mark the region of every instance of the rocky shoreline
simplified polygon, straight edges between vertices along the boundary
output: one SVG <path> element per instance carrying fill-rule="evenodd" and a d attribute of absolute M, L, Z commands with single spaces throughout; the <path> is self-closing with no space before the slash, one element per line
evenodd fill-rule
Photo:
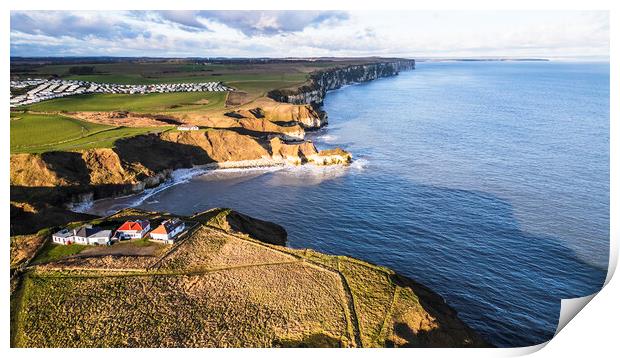
<path fill-rule="evenodd" d="M 32 217 L 45 210 L 72 207 L 79 203 L 110 197 L 134 194 L 159 185 L 170 179 L 173 170 L 207 165 L 218 168 L 294 165 L 348 165 L 352 159 L 351 154 L 339 148 L 318 151 L 312 142 L 304 140 L 306 131 L 316 130 L 327 124 L 327 115 L 320 107 L 327 92 L 349 84 L 369 81 L 383 77 L 397 75 L 399 71 L 415 68 L 415 60 L 398 60 L 340 67 L 311 73 L 308 83 L 297 88 L 269 92 L 268 97 L 254 101 L 248 105 L 225 113 L 222 118 L 175 118 L 181 123 L 189 122 L 220 129 L 193 131 L 166 131 L 159 134 L 142 135 L 117 141 L 114 148 L 105 148 L 36 154 L 12 154 L 10 159 L 11 171 L 11 207 L 12 231 L 21 234 L 25 230 L 38 230 L 40 225 L 20 224 L 21 218 Z"/>
<path fill-rule="evenodd" d="M 329 310 L 322 306 L 317 309 L 317 322 L 324 322 L 324 315 L 346 318 L 347 324 L 325 334 L 305 330 L 293 336 L 277 335 L 268 341 L 244 341 L 242 345 L 274 346 L 393 347 L 488 347 L 487 343 L 458 318 L 457 314 L 441 297 L 422 285 L 391 270 L 344 256 L 331 256 L 308 250 L 286 248 L 286 231 L 279 225 L 255 219 L 228 209 L 215 209 L 182 219 L 196 223 L 198 228 L 176 247 L 159 255 L 125 255 L 100 253 L 72 257 L 28 268 L 30 257 L 21 269 L 30 273 L 12 281 L 12 294 L 21 290 L 21 279 L 45 278 L 56 291 L 69 287 L 52 281 L 59 275 L 88 275 L 92 272 L 113 273 L 119 277 L 130 271 L 123 293 L 136 289 L 136 298 L 144 291 L 133 288 L 131 279 L 136 271 L 148 279 L 155 278 L 161 283 L 172 273 L 182 278 L 189 272 L 205 285 L 211 284 L 207 271 L 215 267 L 224 272 L 227 264 L 236 269 L 242 264 L 254 271 L 243 285 L 227 292 L 236 292 L 243 289 L 259 293 L 240 297 L 263 297 L 257 279 L 274 274 L 264 285 L 275 284 L 268 292 L 277 292 L 277 287 L 298 286 L 292 299 L 301 296 L 299 302 L 314 310 L 310 302 L 316 299 L 315 278 L 300 286 L 299 282 L 310 272 L 330 284 L 329 294 L 319 298 L 329 302 L 338 296 L 342 302 Z M 341 148 L 318 150 L 313 143 L 305 140 L 305 131 L 317 129 L 327 124 L 327 115 L 320 108 L 327 92 L 347 85 L 395 75 L 400 71 L 415 68 L 415 61 L 403 60 L 350 66 L 312 73 L 308 83 L 298 88 L 269 92 L 268 97 L 279 102 L 270 106 L 238 109 L 225 113 L 233 125 L 223 128 L 194 131 L 168 131 L 119 140 L 114 147 L 74 151 L 11 155 L 11 231 L 30 230 L 27 234 L 68 222 L 70 216 L 57 212 L 66 221 L 57 223 L 35 220 L 51 210 L 74 209 L 74 204 L 121 195 L 135 194 L 160 185 L 173 177 L 175 170 L 188 169 L 252 168 L 291 165 L 349 165 L 352 155 Z M 204 305 L 192 291 L 196 284 L 170 282 L 152 287 L 179 295 L 191 313 Z M 112 346 L 155 346 L 142 328 L 136 341 L 123 341 L 127 324 L 118 321 L 119 331 L 110 335 L 115 339 L 104 344 Z M 49 345 L 49 338 L 40 339 L 28 324 L 22 324 L 18 335 L 12 331 L 12 346 L 38 346 L 44 341 Z M 98 222 L 148 216 L 153 220 L 171 214 L 142 212 L 134 209 L 126 209 L 108 217 L 94 219 Z M 39 321 L 56 328 L 60 325 L 75 326 L 60 310 L 54 310 Z M 210 336 L 188 341 L 180 334 L 165 341 L 172 346 L 202 346 Z M 90 317 L 90 304 L 75 310 L 78 317 Z M 306 316 L 296 313 L 270 323 L 275 327 L 282 322 Z M 244 276 L 236 273 L 223 282 L 244 282 Z M 32 305 L 26 312 L 44 312 L 34 301 L 22 303 Z M 52 345 L 69 346 L 78 343 L 58 339 Z M 284 265 L 289 267 L 281 272 L 263 265 Z M 229 298 L 208 301 L 216 305 L 230 302 Z M 289 312 L 290 307 L 273 307 L 273 312 Z M 282 293 L 280 299 L 269 302 L 286 302 L 291 298 Z M 91 341 L 84 335 L 78 345 L 89 345 Z M 270 306 L 259 300 L 251 303 L 257 307 Z M 364 288 L 372 283 L 374 291 L 369 294 Z M 197 269 L 206 270 L 204 275 L 196 276 Z M 202 316 L 193 314 L 191 320 L 202 320 Z M 184 322 L 172 316 L 167 322 Z M 103 297 L 117 293 L 99 292 Z M 22 226 L 14 229 L 15 218 Z M 218 245 L 210 245 L 216 236 Z M 385 312 L 381 317 L 375 317 L 377 312 Z M 210 330 L 193 330 L 201 334 Z M 234 315 L 247 313 L 240 309 Z M 30 284 L 35 289 L 46 288 Z M 251 322 L 251 314 L 244 322 Z M 165 331 L 176 331 L 180 326 Z"/>

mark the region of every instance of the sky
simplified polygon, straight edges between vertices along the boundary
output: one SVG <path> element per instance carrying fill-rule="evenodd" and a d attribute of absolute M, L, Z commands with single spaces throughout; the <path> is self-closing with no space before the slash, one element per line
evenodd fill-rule
<path fill-rule="evenodd" d="M 138 56 L 161 57 L 309 57 L 332 56 L 393 56 L 413 58 L 436 57 L 529 57 L 565 59 L 605 60 L 609 58 L 609 13 L 604 11 L 190 11 L 184 10 L 150 11 L 11 11 L 10 38 L 11 56 Z"/>

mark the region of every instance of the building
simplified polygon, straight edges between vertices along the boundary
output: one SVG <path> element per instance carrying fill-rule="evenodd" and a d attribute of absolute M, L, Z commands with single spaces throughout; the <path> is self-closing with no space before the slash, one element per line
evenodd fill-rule
<path fill-rule="evenodd" d="M 162 241 L 166 243 L 172 244 L 181 232 L 185 231 L 185 223 L 177 218 L 166 220 L 160 225 L 151 232 L 150 235 L 152 239 Z"/>
<path fill-rule="evenodd" d="M 136 220 L 134 221 L 127 221 L 117 229 L 117 236 L 121 239 L 140 239 L 146 236 L 146 235 L 150 229 L 150 224 L 148 220 Z"/>
<path fill-rule="evenodd" d="M 233 89 L 226 86 L 219 82 L 190 83 L 168 84 L 140 85 L 125 85 L 109 83 L 96 83 L 85 81 L 66 80 L 54 79 L 50 80 L 44 79 L 29 79 L 25 80 L 10 81 L 11 88 L 25 88 L 31 86 L 38 86 L 21 95 L 11 97 L 11 107 L 26 105 L 55 98 L 85 93 L 104 93 L 127 94 L 162 93 L 175 92 L 195 92 L 232 91 Z"/>
<path fill-rule="evenodd" d="M 181 125 L 177 127 L 177 130 L 182 131 L 192 131 L 199 130 L 199 127 L 194 125 Z"/>
<path fill-rule="evenodd" d="M 52 235 L 52 240 L 54 243 L 66 245 L 74 244 L 93 245 L 103 245 L 111 243 L 112 231 L 110 230 L 103 230 L 99 228 L 93 227 L 90 225 L 85 225 L 75 229 L 63 229 Z"/>

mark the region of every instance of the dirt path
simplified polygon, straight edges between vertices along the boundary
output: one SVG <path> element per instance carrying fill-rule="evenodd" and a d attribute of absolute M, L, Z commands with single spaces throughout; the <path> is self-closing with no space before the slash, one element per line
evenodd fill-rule
<path fill-rule="evenodd" d="M 253 245 L 288 256 L 291 259 L 274 262 L 268 262 L 217 267 L 188 271 L 168 272 L 156 271 L 155 267 L 173 252 L 186 243 L 191 233 L 188 233 L 185 238 L 177 243 L 172 247 L 153 264 L 147 268 L 143 269 L 115 269 L 83 268 L 84 271 L 95 272 L 100 272 L 92 277 L 102 277 L 119 278 L 129 276 L 172 276 L 195 275 L 206 275 L 211 273 L 225 271 L 255 267 L 262 267 L 283 265 L 300 264 L 318 270 L 328 271 L 330 273 L 336 275 L 339 279 L 344 300 L 343 304 L 346 308 L 345 313 L 345 319 L 347 322 L 347 329 L 352 337 L 356 347 L 363 347 L 360 325 L 355 306 L 354 298 L 346 278 L 343 273 L 339 270 L 317 262 L 311 261 L 302 256 L 278 249 L 270 245 L 260 242 L 232 234 L 219 228 L 208 226 L 211 229 L 231 239 L 238 240 L 242 240 Z M 63 278 L 82 278 L 89 275 L 72 274 L 67 275 L 62 275 Z M 55 269 L 49 268 L 50 271 L 63 271 L 62 268 Z M 199 225 L 192 227 L 193 231 L 201 225 Z"/>

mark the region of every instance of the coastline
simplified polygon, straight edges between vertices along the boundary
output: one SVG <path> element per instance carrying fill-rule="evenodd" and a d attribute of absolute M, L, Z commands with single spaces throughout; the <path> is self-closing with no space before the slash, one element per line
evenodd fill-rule
<path fill-rule="evenodd" d="M 319 166 L 327 164 L 318 164 L 311 161 L 307 163 L 291 165 L 291 161 L 286 158 L 277 159 L 269 158 L 262 159 L 218 162 L 199 165 L 195 165 L 190 168 L 178 168 L 165 173 L 163 177 L 156 184 L 144 185 L 139 189 L 125 194 L 105 197 L 94 199 L 89 199 L 67 203 L 66 207 L 73 212 L 85 214 L 93 214 L 87 210 L 96 203 L 104 200 L 125 198 L 143 194 L 146 190 L 154 190 L 145 199 L 153 195 L 176 185 L 181 184 L 193 178 L 204 174 L 209 171 L 221 169 L 270 169 L 310 165 Z M 325 90 L 325 94 L 321 98 L 320 107 L 324 97 L 331 92 L 340 90 L 350 86 L 360 85 L 368 81 L 357 81 L 341 84 L 331 89 Z M 320 126 L 306 129 L 307 132 L 315 132 L 325 128 L 329 125 L 327 121 L 328 113 L 323 111 L 324 121 Z M 191 170 L 191 174 L 182 176 L 181 180 L 170 182 L 177 174 L 186 172 Z M 400 71 L 389 76 L 380 76 L 370 81 L 398 75 Z M 349 166 L 353 161 L 354 157 L 352 155 L 349 163 L 337 165 Z M 415 60 L 413 67 L 405 69 L 401 71 L 410 71 L 415 69 Z M 142 203 L 144 199 L 138 203 L 127 207 L 133 207 Z"/>
<path fill-rule="evenodd" d="M 250 169 L 266 170 L 290 167 L 315 166 L 312 160 L 308 160 L 305 164 L 297 163 L 295 158 L 283 156 L 278 159 L 270 158 L 265 158 L 249 160 L 236 160 L 194 165 L 188 168 L 167 169 L 160 172 L 154 177 L 149 177 L 135 186 L 138 190 L 128 195 L 117 197 L 128 197 L 141 194 L 148 190 L 153 190 L 151 194 L 141 199 L 141 202 L 152 195 L 184 182 L 202 174 L 220 169 Z M 459 319 L 456 311 L 446 303 L 445 299 L 428 288 L 409 278 L 392 271 L 390 280 L 399 286 L 408 287 L 420 295 L 420 299 L 428 303 L 433 302 L 428 306 L 423 304 L 423 308 L 433 315 L 454 321 L 459 328 L 446 327 L 449 334 L 445 337 L 451 339 L 450 334 L 457 336 L 463 334 L 467 337 L 460 344 L 470 345 L 470 344 L 486 346 L 488 345 L 472 330 Z M 83 213 L 89 206 L 97 201 L 91 201 L 73 202 L 69 204 L 70 209 L 77 213 Z M 350 289 L 344 278 L 346 290 L 352 295 Z M 337 164 L 337 167 L 347 167 L 347 164 Z M 363 346 L 358 338 L 356 346 Z M 346 85 L 354 85 L 362 82 L 355 82 Z M 338 87 L 328 91 L 336 90 L 343 87 Z M 135 203 L 127 208 L 135 207 Z M 99 200 L 109 199 L 108 196 Z M 113 215 L 120 214 L 117 210 Z M 388 346 L 395 343 L 387 342 Z M 322 167 L 319 162 L 316 167 Z M 435 344 L 428 342 L 423 344 Z M 356 259 L 349 260 L 357 261 Z"/>

